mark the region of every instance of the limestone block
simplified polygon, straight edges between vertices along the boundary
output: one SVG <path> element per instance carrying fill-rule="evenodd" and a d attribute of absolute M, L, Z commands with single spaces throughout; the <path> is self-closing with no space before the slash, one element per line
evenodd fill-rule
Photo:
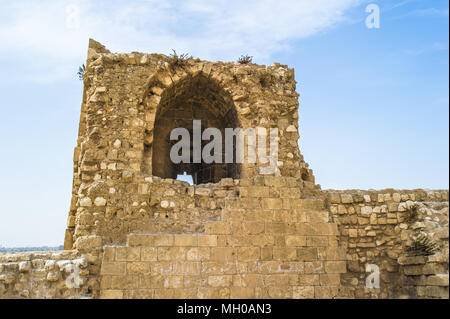
<path fill-rule="evenodd" d="M 330 299 L 336 297 L 338 293 L 338 287 L 334 286 L 317 286 L 315 287 L 314 288 L 314 298 L 321 299 Z"/>
<path fill-rule="evenodd" d="M 436 274 L 438 275 L 428 276 L 427 279 L 427 285 L 432 286 L 439 286 L 448 287 L 449 285 L 449 274 Z"/>
<path fill-rule="evenodd" d="M 158 247 L 157 251 L 158 261 L 176 261 L 185 260 L 186 256 L 186 248 L 182 247 Z"/>
<path fill-rule="evenodd" d="M 210 247 L 217 246 L 217 236 L 215 235 L 198 235 L 197 239 L 198 241 L 198 246 L 206 246 Z"/>
<path fill-rule="evenodd" d="M 330 274 L 337 273 L 345 273 L 346 271 L 346 262 L 344 261 L 325 261 L 325 272 Z"/>
<path fill-rule="evenodd" d="M 218 234 L 216 235 L 225 234 L 230 234 L 231 232 L 231 227 L 229 223 L 223 222 L 207 222 L 205 226 L 205 230 L 206 234 Z"/>
<path fill-rule="evenodd" d="M 258 247 L 240 247 L 242 248 L 238 248 L 237 254 L 238 256 L 238 260 L 246 261 L 251 260 L 259 260 L 260 258 L 260 248 Z"/>
<path fill-rule="evenodd" d="M 304 265 L 304 273 L 307 274 L 316 274 L 325 273 L 324 264 L 322 261 L 312 261 L 310 262 L 305 262 Z"/>
<path fill-rule="evenodd" d="M 25 272 L 29 272 L 31 269 L 31 262 L 29 261 L 23 261 L 19 263 L 19 271 L 24 273 Z M 1 273 L 1 269 L 0 267 L 0 271 Z"/>
<path fill-rule="evenodd" d="M 317 254 L 319 259 L 322 260 L 328 260 L 341 261 L 346 259 L 346 249 L 343 247 L 318 247 L 317 250 Z"/>
<path fill-rule="evenodd" d="M 340 193 L 330 193 L 328 194 L 328 198 L 330 202 L 330 203 L 334 204 L 338 204 L 341 203 L 341 198 L 339 194 Z"/>
<path fill-rule="evenodd" d="M 97 206 L 106 206 L 106 199 L 102 197 L 97 197 L 96 199 L 95 197 L 94 205 Z"/>
<path fill-rule="evenodd" d="M 174 245 L 177 246 L 197 246 L 198 244 L 198 236 L 196 235 L 174 235 Z"/>
<path fill-rule="evenodd" d="M 236 252 L 235 248 L 227 247 L 212 247 L 210 251 L 211 255 L 211 260 L 214 261 L 227 262 L 231 262 L 235 260 L 236 258 Z"/>
<path fill-rule="evenodd" d="M 265 209 L 281 209 L 283 204 L 282 200 L 277 198 L 263 198 L 262 201 L 262 208 Z"/>
<path fill-rule="evenodd" d="M 320 283 L 320 279 L 319 274 L 302 274 L 300 275 L 299 276 L 299 284 L 303 286 L 312 286 L 319 285 Z"/>
<path fill-rule="evenodd" d="M 82 236 L 78 238 L 77 239 L 74 246 L 78 249 L 81 250 L 90 250 L 101 247 L 102 243 L 102 238 L 99 236 L 92 235 L 90 236 Z"/>
<path fill-rule="evenodd" d="M 320 285 L 323 286 L 339 286 L 340 284 L 340 274 L 334 274 L 329 273 L 325 274 L 320 274 Z"/>
<path fill-rule="evenodd" d="M 302 261 L 314 261 L 318 259 L 318 248 L 306 247 L 308 248 L 298 248 L 297 251 L 297 260 Z"/>
<path fill-rule="evenodd" d="M 361 207 L 361 214 L 364 215 L 368 215 L 372 214 L 373 210 L 371 206 L 365 206 Z"/>
<path fill-rule="evenodd" d="M 232 280 L 232 275 L 210 275 L 212 276 L 208 276 L 208 285 L 212 287 L 227 287 L 231 286 Z"/>
<path fill-rule="evenodd" d="M 329 242 L 328 240 L 328 236 L 306 236 L 307 242 L 307 246 L 310 247 L 327 247 Z"/>
<path fill-rule="evenodd" d="M 83 207 L 88 207 L 92 206 L 92 202 L 90 198 L 86 197 L 85 197 L 81 199 L 80 200 L 80 206 Z"/>
<path fill-rule="evenodd" d="M 123 299 L 123 291 L 121 290 L 102 290 L 101 293 L 100 298 L 103 299 Z"/>
<path fill-rule="evenodd" d="M 140 275 L 146 275 L 150 273 L 150 263 L 148 262 L 128 262 L 126 265 L 126 269 L 127 275 L 135 275 L 133 274 Z"/>
<path fill-rule="evenodd" d="M 353 203 L 353 198 L 351 194 L 347 194 L 343 193 L 342 195 L 341 193 L 341 199 L 342 203 L 346 204 L 351 203 Z"/>
<path fill-rule="evenodd" d="M 286 246 L 306 246 L 306 236 L 292 235 L 288 235 L 285 240 L 286 244 Z"/>
<path fill-rule="evenodd" d="M 251 236 L 251 241 L 252 245 L 257 246 L 263 247 L 268 246 L 273 246 L 274 244 L 275 239 L 274 236 L 270 235 L 259 235 L 255 236 Z M 306 237 L 305 239 L 305 246 L 306 244 Z"/>
<path fill-rule="evenodd" d="M 262 222 L 243 222 L 242 225 L 242 229 L 244 233 L 252 235 L 259 234 L 263 233 L 265 228 L 265 224 Z"/>
<path fill-rule="evenodd" d="M 126 265 L 128 265 L 124 262 L 103 262 L 101 268 L 101 274 L 104 275 L 125 275 L 126 273 Z"/>

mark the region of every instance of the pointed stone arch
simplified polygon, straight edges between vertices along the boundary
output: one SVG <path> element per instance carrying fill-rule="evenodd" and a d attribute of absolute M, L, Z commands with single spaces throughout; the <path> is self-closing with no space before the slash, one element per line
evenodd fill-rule
<path fill-rule="evenodd" d="M 232 96 L 221 86 L 219 80 L 209 73 L 199 69 L 182 68 L 175 70 L 166 65 L 153 75 L 149 80 L 144 100 L 145 118 L 146 126 L 144 140 L 143 168 L 145 173 L 165 178 L 176 178 L 176 175 L 186 172 L 193 177 L 194 183 L 198 184 L 212 182 L 217 182 L 226 177 L 240 178 L 241 164 L 233 163 L 224 163 L 225 137 L 225 128 L 233 128 L 240 127 L 240 122 Z M 222 135 L 222 163 L 204 163 L 202 158 L 201 163 L 193 163 L 192 153 L 193 120 L 201 120 L 202 131 L 206 128 L 211 127 L 218 128 Z M 190 134 L 191 142 L 190 163 L 184 163 L 174 164 L 170 159 L 170 149 L 177 141 L 170 141 L 170 132 L 177 127 L 186 128 Z M 203 146 L 210 141 L 202 141 Z"/>

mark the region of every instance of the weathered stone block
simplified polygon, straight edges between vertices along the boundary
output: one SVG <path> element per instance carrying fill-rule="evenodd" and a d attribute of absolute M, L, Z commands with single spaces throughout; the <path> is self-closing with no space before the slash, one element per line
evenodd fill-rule
<path fill-rule="evenodd" d="M 293 290 L 293 298 L 296 299 L 310 299 L 314 298 L 315 294 L 314 293 L 314 286 L 298 286 L 292 288 Z"/>
<path fill-rule="evenodd" d="M 227 287 L 231 286 L 232 282 L 232 275 L 211 275 L 213 276 L 208 276 L 208 285 L 212 287 Z"/>
<path fill-rule="evenodd" d="M 217 261 L 228 262 L 234 261 L 236 257 L 236 251 L 234 248 L 226 247 L 215 247 L 211 248 L 211 260 Z"/>
<path fill-rule="evenodd" d="M 346 271 L 346 262 L 344 261 L 325 261 L 325 272 L 329 274 L 341 273 L 345 273 Z"/>
<path fill-rule="evenodd" d="M 214 288 L 200 287 L 202 288 L 198 288 L 198 298 L 205 299 L 223 299 L 230 298 L 230 288 L 226 287 L 222 288 Z M 236 288 L 238 287 L 234 287 L 232 288 Z"/>
<path fill-rule="evenodd" d="M 340 284 L 340 274 L 334 274 L 329 273 L 325 274 L 320 274 L 320 285 L 323 286 L 339 286 Z"/>
<path fill-rule="evenodd" d="M 191 248 L 187 250 L 186 255 L 186 259 L 190 261 L 196 261 L 209 260 L 210 258 L 210 249 L 208 248 L 201 248 L 194 247 L 196 248 Z"/>
<path fill-rule="evenodd" d="M 141 247 L 141 261 L 156 261 L 157 259 L 157 248 L 153 247 Z"/>
<path fill-rule="evenodd" d="M 247 234 L 255 235 L 256 234 L 260 234 L 264 232 L 265 226 L 263 222 L 243 222 L 242 225 L 243 231 Z"/>
<path fill-rule="evenodd" d="M 302 261 L 313 261 L 318 259 L 318 257 L 317 248 L 301 248 L 297 249 L 297 260 Z"/>
<path fill-rule="evenodd" d="M 328 236 L 306 236 L 307 242 L 307 246 L 310 247 L 325 247 L 329 246 Z"/>
<path fill-rule="evenodd" d="M 158 261 L 178 261 L 185 260 L 186 258 L 186 248 L 182 247 L 158 247 L 157 252 L 158 256 L 157 254 Z"/>
<path fill-rule="evenodd" d="M 217 236 L 215 235 L 199 235 L 197 239 L 198 241 L 198 246 L 206 246 L 210 247 L 217 246 Z"/>
<path fill-rule="evenodd" d="M 341 198 L 339 193 L 328 193 L 328 200 L 333 204 L 337 204 L 341 203 Z"/>
<path fill-rule="evenodd" d="M 225 222 L 208 222 L 205 226 L 205 230 L 206 234 L 230 234 L 231 232 L 231 227 L 229 223 Z"/>
<path fill-rule="evenodd" d="M 319 274 L 303 274 L 299 275 L 299 284 L 303 286 L 315 286 L 320 284 L 320 279 Z"/>
<path fill-rule="evenodd" d="M 127 265 L 127 274 L 133 275 L 137 274 L 141 274 L 145 275 L 150 273 L 150 263 L 148 262 L 128 262 Z"/>
<path fill-rule="evenodd" d="M 101 274 L 104 275 L 125 275 L 126 273 L 126 263 L 124 262 L 103 262 L 101 268 Z"/>
<path fill-rule="evenodd" d="M 198 236 L 196 235 L 174 235 L 174 245 L 177 246 L 197 246 L 198 244 Z"/>
<path fill-rule="evenodd" d="M 227 274 L 236 274 L 236 265 L 237 264 L 214 261 L 209 261 L 211 262 L 202 262 L 201 266 L 202 266 L 201 270 L 202 274 L 220 275 Z"/>
<path fill-rule="evenodd" d="M 281 209 L 283 204 L 283 202 L 281 199 L 275 198 L 263 198 L 262 201 L 262 208 L 265 209 Z"/>
<path fill-rule="evenodd" d="M 121 290 L 102 290 L 101 293 L 100 298 L 103 299 L 123 299 L 123 291 Z"/>
<path fill-rule="evenodd" d="M 353 203 L 353 198 L 351 194 L 344 194 L 344 193 L 340 195 L 341 197 L 341 202 L 345 204 L 352 203 Z"/>
<path fill-rule="evenodd" d="M 260 248 L 258 247 L 241 247 L 243 248 L 238 248 L 237 252 L 238 256 L 238 260 L 246 261 L 249 260 L 259 260 L 261 256 L 260 253 Z"/>
<path fill-rule="evenodd" d="M 330 299 L 336 297 L 338 293 L 338 287 L 332 286 L 317 286 L 315 287 L 314 288 L 314 298 L 319 299 Z"/>
<path fill-rule="evenodd" d="M 291 248 L 285 247 L 287 248 L 274 248 L 273 251 L 273 258 L 276 260 L 290 261 L 291 260 L 297 260 L 297 249 L 295 248 Z"/>
<path fill-rule="evenodd" d="M 320 261 L 312 261 L 310 262 L 305 262 L 304 264 L 305 270 L 305 274 L 317 274 L 324 273 L 325 271 L 324 267 L 324 263 Z"/>
<path fill-rule="evenodd" d="M 76 242 L 75 243 L 75 247 L 80 250 L 85 250 L 83 251 L 95 249 L 101 247 L 102 243 L 102 238 L 99 236 L 92 235 L 90 236 L 84 236 L 77 238 Z"/>
<path fill-rule="evenodd" d="M 286 242 L 286 246 L 293 246 L 297 247 L 306 246 L 306 236 L 291 235 L 287 235 L 285 240 Z"/>
<path fill-rule="evenodd" d="M 252 245 L 261 247 L 270 246 L 274 245 L 274 240 L 275 242 L 274 236 L 270 235 L 257 235 L 255 236 L 251 236 L 251 241 Z"/>
<path fill-rule="evenodd" d="M 311 212 L 308 212 L 304 215 L 306 215 L 306 221 L 312 223 L 328 223 L 329 221 L 329 215 L 328 211 L 315 211 Z M 301 220 L 298 221 L 301 222 Z"/>
<path fill-rule="evenodd" d="M 448 287 L 449 285 L 449 274 L 439 274 L 432 276 L 428 276 L 426 280 L 428 286 L 441 286 Z"/>

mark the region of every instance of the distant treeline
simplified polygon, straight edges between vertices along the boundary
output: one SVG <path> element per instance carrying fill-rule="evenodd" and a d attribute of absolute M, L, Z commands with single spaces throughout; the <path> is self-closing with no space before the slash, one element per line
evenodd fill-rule
<path fill-rule="evenodd" d="M 12 248 L 0 247 L 0 252 L 17 252 L 36 251 L 52 251 L 63 250 L 63 245 L 59 245 L 61 246 L 52 246 L 54 247 L 49 246 L 31 247 L 20 247 Z"/>

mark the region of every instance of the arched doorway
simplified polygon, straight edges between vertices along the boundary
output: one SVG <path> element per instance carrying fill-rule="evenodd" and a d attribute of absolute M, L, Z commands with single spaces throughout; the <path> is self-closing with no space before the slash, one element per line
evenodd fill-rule
<path fill-rule="evenodd" d="M 239 178 L 240 172 L 240 164 L 232 163 L 225 163 L 223 153 L 225 149 L 225 128 L 235 128 L 240 127 L 234 104 L 230 95 L 219 86 L 217 82 L 201 74 L 193 76 L 188 76 L 163 91 L 156 113 L 153 135 L 152 152 L 152 175 L 164 178 L 175 178 L 186 173 L 192 176 L 194 184 L 215 183 L 226 177 Z M 201 131 L 207 128 L 216 128 L 221 131 L 222 141 L 222 147 L 221 162 L 206 163 L 203 159 L 198 164 L 193 158 L 193 120 L 201 120 Z M 170 139 L 171 131 L 176 128 L 185 128 L 189 132 L 190 140 L 190 161 L 186 163 L 173 163 L 170 158 L 171 147 L 179 141 Z M 208 144 L 209 140 L 201 140 L 201 146 Z"/>

